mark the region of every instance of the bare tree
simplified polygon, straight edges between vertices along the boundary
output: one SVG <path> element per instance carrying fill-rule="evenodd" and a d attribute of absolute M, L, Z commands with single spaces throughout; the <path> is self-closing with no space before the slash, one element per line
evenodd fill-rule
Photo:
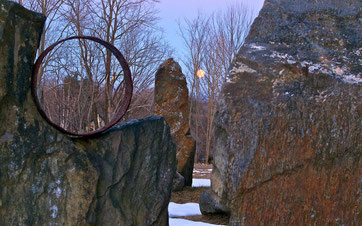
<path fill-rule="evenodd" d="M 185 27 L 180 26 L 180 32 L 187 48 L 187 52 L 184 63 L 187 68 L 189 85 L 191 83 L 190 117 L 189 121 L 190 125 L 193 130 L 197 140 L 204 142 L 198 145 L 205 147 L 205 161 L 208 162 L 213 139 L 214 127 L 214 118 L 216 109 L 216 105 L 219 95 L 222 83 L 226 80 L 226 76 L 232 60 L 242 45 L 252 23 L 251 11 L 246 8 L 241 4 L 233 4 L 228 7 L 226 11 L 220 11 L 208 17 L 200 14 L 193 21 L 185 20 Z M 202 67 L 206 72 L 206 76 L 201 79 L 196 76 L 196 71 Z M 198 86 L 200 90 L 193 89 Z M 207 104 L 207 108 L 201 107 Z"/>
<path fill-rule="evenodd" d="M 145 105 L 144 97 L 148 95 L 150 87 L 154 80 L 154 74 L 158 66 L 164 58 L 168 57 L 172 52 L 163 39 L 160 29 L 156 27 L 157 13 L 154 7 L 157 0 L 28 0 L 28 7 L 48 16 L 47 26 L 43 34 L 40 52 L 49 44 L 48 40 L 57 41 L 60 37 L 78 35 L 94 36 L 102 39 L 117 47 L 125 57 L 131 69 L 134 83 L 134 97 L 128 113 L 136 112 L 139 114 L 139 109 L 146 109 L 138 105 Z M 44 102 L 48 104 L 44 107 L 49 116 L 65 129 L 76 131 L 85 131 L 98 128 L 110 121 L 121 105 L 124 91 L 123 74 L 121 66 L 112 54 L 102 46 L 89 41 L 79 40 L 66 42 L 58 50 L 53 50 L 43 65 L 46 75 L 43 80 L 44 92 L 47 96 Z M 143 95 L 143 91 L 148 94 Z"/>
<path fill-rule="evenodd" d="M 185 26 L 181 26 L 181 24 L 179 21 L 179 29 L 185 45 L 188 52 L 184 58 L 183 62 L 186 66 L 190 76 L 187 76 L 188 84 L 191 84 L 191 91 L 189 96 L 190 100 L 189 109 L 189 124 L 190 128 L 194 128 L 194 136 L 196 139 L 196 143 L 199 144 L 199 120 L 194 120 L 196 125 L 193 127 L 192 123 L 194 119 L 191 117 L 200 115 L 200 106 L 196 103 L 200 99 L 199 97 L 200 83 L 199 78 L 197 75 L 197 71 L 200 70 L 204 59 L 202 55 L 205 51 L 206 46 L 205 44 L 209 37 L 208 38 L 209 19 L 204 16 L 199 12 L 196 19 L 192 20 L 185 19 Z M 198 154 L 198 146 L 197 144 L 196 157 Z M 195 114 L 193 114 L 194 108 L 196 109 Z"/>
<path fill-rule="evenodd" d="M 202 54 L 205 50 L 205 43 L 207 42 L 208 36 L 207 32 L 209 23 L 209 19 L 207 18 L 199 12 L 197 18 L 191 20 L 185 19 L 185 26 L 182 26 L 179 21 L 179 30 L 182 37 L 187 50 L 188 51 L 183 62 L 185 64 L 190 75 L 188 77 L 189 85 L 191 82 L 191 89 L 190 96 L 191 100 L 193 99 L 194 97 L 196 86 L 197 77 L 196 72 L 200 69 L 203 62 Z M 193 102 L 191 101 L 190 105 L 189 113 L 189 123 L 191 127 L 191 119 L 192 115 L 191 113 L 193 109 Z"/>
<path fill-rule="evenodd" d="M 153 75 L 158 65 L 166 56 L 170 54 L 169 48 L 165 43 L 161 42 L 162 38 L 155 34 L 157 31 L 155 27 L 156 15 L 153 5 L 154 0 L 130 0 L 126 1 L 105 0 L 87 2 L 88 15 L 92 15 L 92 26 L 83 26 L 76 30 L 84 32 L 85 30 L 92 35 L 103 39 L 119 48 L 124 55 L 132 70 L 135 92 L 140 92 L 144 89 L 150 86 L 153 81 Z M 104 116 L 106 121 L 110 120 L 111 112 L 117 111 L 122 100 L 119 95 L 123 85 L 121 82 L 117 82 L 123 75 L 119 64 L 112 57 L 110 51 L 106 51 L 106 55 L 103 55 L 103 60 L 105 67 L 105 91 L 104 100 L 105 106 L 104 112 L 107 112 Z M 112 92 L 115 90 L 119 92 Z"/>
<path fill-rule="evenodd" d="M 62 38 L 67 26 L 62 20 L 61 16 L 61 12 L 63 8 L 65 0 L 19 0 L 24 6 L 32 10 L 40 13 L 46 16 L 47 18 L 40 41 L 40 45 L 38 50 L 38 54 L 40 54 L 44 51 L 46 46 L 50 44 L 60 40 Z M 48 54 L 50 55 L 44 60 L 41 68 L 40 69 L 39 76 L 41 77 L 44 72 L 44 68 L 48 65 L 52 58 L 52 54 Z"/>
<path fill-rule="evenodd" d="M 217 51 L 218 57 L 222 63 L 224 73 L 222 74 L 223 82 L 227 81 L 226 80 L 226 75 L 228 72 L 231 63 L 237 53 L 243 44 L 252 23 L 252 10 L 247 8 L 242 4 L 235 4 L 228 6 L 225 12 L 218 12 L 217 14 L 213 15 L 214 19 L 214 34 L 217 35 L 217 42 L 215 42 Z"/>

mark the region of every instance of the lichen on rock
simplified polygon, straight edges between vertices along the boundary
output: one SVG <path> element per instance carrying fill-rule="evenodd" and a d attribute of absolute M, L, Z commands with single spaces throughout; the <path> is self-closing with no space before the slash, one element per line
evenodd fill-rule
<path fill-rule="evenodd" d="M 178 161 L 177 170 L 185 179 L 185 186 L 191 186 L 195 152 L 196 148 L 196 143 L 191 135 L 188 120 L 188 90 L 185 76 L 182 72 L 180 65 L 171 58 L 160 65 L 156 73 L 155 80 L 155 92 L 153 104 L 153 114 L 163 116 L 170 127 L 172 136 L 177 148 L 177 159 Z"/>
<path fill-rule="evenodd" d="M 211 180 L 211 188 L 208 195 L 231 213 L 230 225 L 287 224 L 345 224 L 349 225 L 358 224 L 361 219 L 361 171 L 362 167 L 360 133 L 361 135 L 361 86 L 360 47 L 361 39 L 360 12 L 360 1 L 354 0 L 341 1 L 333 0 L 298 1 L 294 0 L 266 0 L 232 66 L 228 82 L 224 84 L 216 115 L 215 142 L 213 151 L 214 165 Z"/>

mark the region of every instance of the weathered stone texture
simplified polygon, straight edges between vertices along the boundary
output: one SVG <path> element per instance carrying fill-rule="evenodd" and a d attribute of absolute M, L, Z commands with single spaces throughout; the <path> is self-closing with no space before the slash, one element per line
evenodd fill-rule
<path fill-rule="evenodd" d="M 172 140 L 169 128 L 165 121 L 162 117 L 151 117 L 149 118 L 131 121 L 113 129 L 103 136 L 99 138 L 85 141 L 78 141 L 79 146 L 85 146 L 87 151 L 91 156 L 91 161 L 99 173 L 99 178 L 97 182 L 97 192 L 87 213 L 87 223 L 99 225 L 168 225 L 168 205 L 171 193 L 173 179 L 176 169 L 176 147 Z"/>
<path fill-rule="evenodd" d="M 89 140 L 79 139 L 74 140 L 64 136 L 48 125 L 40 116 L 32 100 L 30 90 L 30 77 L 35 56 L 45 19 L 43 16 L 29 11 L 14 2 L 0 0 L 0 225 L 164 225 L 168 224 L 167 206 L 170 198 L 172 182 L 176 168 L 176 147 L 172 140 L 169 128 L 162 117 L 152 117 L 142 120 L 130 122 L 115 128 L 98 138 Z"/>
<path fill-rule="evenodd" d="M 185 179 L 180 173 L 176 172 L 174 177 L 173 182 L 172 191 L 180 191 L 184 188 L 185 184 Z"/>
<path fill-rule="evenodd" d="M 161 65 L 156 73 L 155 80 L 155 93 L 153 107 L 153 114 L 163 116 L 170 127 L 173 140 L 175 141 L 177 148 L 177 159 L 178 161 L 177 170 L 185 179 L 185 186 L 191 186 L 192 182 L 192 178 L 194 159 L 196 147 L 196 141 L 191 137 L 190 128 L 188 122 L 188 91 L 186 82 L 186 78 L 183 74 L 180 65 L 171 58 L 170 58 Z"/>
<path fill-rule="evenodd" d="M 207 190 L 201 195 L 200 200 L 200 210 L 202 214 L 212 214 L 229 213 L 229 210 L 224 208 L 224 206 L 220 204 L 220 200 L 215 200 L 213 195 L 210 194 L 211 190 Z"/>
<path fill-rule="evenodd" d="M 362 220 L 362 204 L 361 115 L 362 111 L 361 98 L 361 52 L 360 0 L 316 0 L 312 1 L 284 0 L 266 0 L 263 8 L 254 22 L 245 43 L 234 61 L 227 81 L 224 85 L 216 116 L 216 122 L 214 151 L 214 168 L 212 174 L 210 196 L 226 209 L 231 211 L 230 225 L 289 224 L 314 224 L 318 225 L 333 224 L 358 225 Z"/>

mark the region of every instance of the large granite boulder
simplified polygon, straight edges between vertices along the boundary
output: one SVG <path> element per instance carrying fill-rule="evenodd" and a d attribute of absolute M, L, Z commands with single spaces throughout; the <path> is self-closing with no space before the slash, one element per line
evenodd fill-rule
<path fill-rule="evenodd" d="M 196 141 L 191 137 L 190 128 L 188 122 L 188 90 L 185 76 L 182 72 L 180 65 L 171 58 L 160 65 L 155 76 L 155 90 L 153 106 L 153 114 L 163 116 L 170 127 L 171 131 L 172 137 L 177 147 L 177 159 L 178 161 L 177 170 L 185 179 L 185 186 L 191 186 L 195 152 L 196 148 Z"/>
<path fill-rule="evenodd" d="M 13 2 L 0 0 L 0 225 L 168 225 L 167 207 L 170 197 L 172 182 L 176 168 L 176 147 L 172 140 L 169 128 L 162 117 L 154 117 L 130 122 L 115 128 L 96 139 L 71 139 L 52 128 L 42 119 L 33 102 L 30 91 L 30 77 L 35 56 L 45 19 L 42 15 L 32 12 Z"/>
<path fill-rule="evenodd" d="M 361 0 L 266 0 L 259 16 L 255 19 L 245 43 L 233 61 L 227 83 L 224 84 L 216 115 L 215 143 L 213 151 L 214 161 L 209 197 L 204 199 L 216 200 L 226 212 L 231 211 L 230 225 L 255 225 L 266 224 L 287 225 L 291 224 L 322 225 L 358 225 L 362 220 L 362 201 L 361 118 L 361 34 Z"/>

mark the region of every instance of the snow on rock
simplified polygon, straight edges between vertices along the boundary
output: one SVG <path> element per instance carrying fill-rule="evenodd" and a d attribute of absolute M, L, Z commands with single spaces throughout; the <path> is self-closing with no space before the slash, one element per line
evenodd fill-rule
<path fill-rule="evenodd" d="M 257 45 L 254 43 L 250 43 L 252 44 L 247 44 L 245 45 L 256 51 L 261 51 L 266 50 L 266 47 Z"/>
<path fill-rule="evenodd" d="M 243 46 L 233 60 L 234 69 L 228 76 L 231 82 L 222 87 L 215 116 L 215 143 L 218 147 L 213 151 L 214 160 L 211 189 L 213 198 L 199 204 L 202 210 L 210 206 L 223 205 L 231 212 L 230 222 L 241 222 L 246 225 L 267 225 L 279 222 L 313 224 L 358 224 L 354 207 L 361 206 L 360 189 L 356 184 L 362 177 L 356 172 L 362 168 L 362 164 L 352 160 L 361 149 L 360 134 L 360 115 L 362 74 L 360 54 L 362 50 L 358 37 L 361 29 L 358 6 L 362 4 L 360 0 L 338 1 L 334 0 L 312 1 L 280 0 L 265 0 L 264 6 L 255 20 Z M 239 62 L 246 65 L 241 68 L 252 68 L 256 73 L 237 73 Z M 301 197 L 303 206 L 294 200 L 296 196 Z M 314 163 L 304 167 L 306 158 Z M 260 140 L 260 134 L 267 134 L 264 140 Z M 282 172 L 290 172 L 290 175 L 279 176 Z M 331 188 L 336 198 L 330 197 Z M 272 183 L 265 183 L 276 176 Z M 269 147 L 267 156 L 264 147 Z M 299 170 L 291 170 L 295 166 Z M 292 220 L 289 213 L 293 213 Z M 346 192 L 347 187 L 351 192 Z"/>
<path fill-rule="evenodd" d="M 202 222 L 198 222 L 182 219 L 174 219 L 170 218 L 169 221 L 169 225 L 172 226 L 215 226 L 215 224 L 204 223 Z"/>
<path fill-rule="evenodd" d="M 210 187 L 211 183 L 210 179 L 193 179 L 192 182 L 192 187 Z"/>
<path fill-rule="evenodd" d="M 244 64 L 240 62 L 237 62 L 236 64 L 237 66 L 232 68 L 229 74 L 234 73 L 232 74 L 239 73 L 247 72 L 250 73 L 254 73 L 257 71 Z"/>
<path fill-rule="evenodd" d="M 200 211 L 199 204 L 197 203 L 191 203 L 179 204 L 171 202 L 170 201 L 168 208 L 169 213 L 169 217 L 191 216 L 198 215 L 202 215 Z"/>
<path fill-rule="evenodd" d="M 348 83 L 362 83 L 362 79 L 360 75 L 357 76 L 355 75 L 350 74 L 348 75 L 343 76 L 343 81 L 347 82 Z"/>
<path fill-rule="evenodd" d="M 296 63 L 295 59 L 292 56 L 285 53 L 282 53 L 275 51 L 274 50 L 270 56 L 266 55 L 268 54 L 264 54 L 264 56 L 268 56 L 268 57 L 275 58 L 279 60 L 288 62 L 288 64 L 292 64 Z"/>

